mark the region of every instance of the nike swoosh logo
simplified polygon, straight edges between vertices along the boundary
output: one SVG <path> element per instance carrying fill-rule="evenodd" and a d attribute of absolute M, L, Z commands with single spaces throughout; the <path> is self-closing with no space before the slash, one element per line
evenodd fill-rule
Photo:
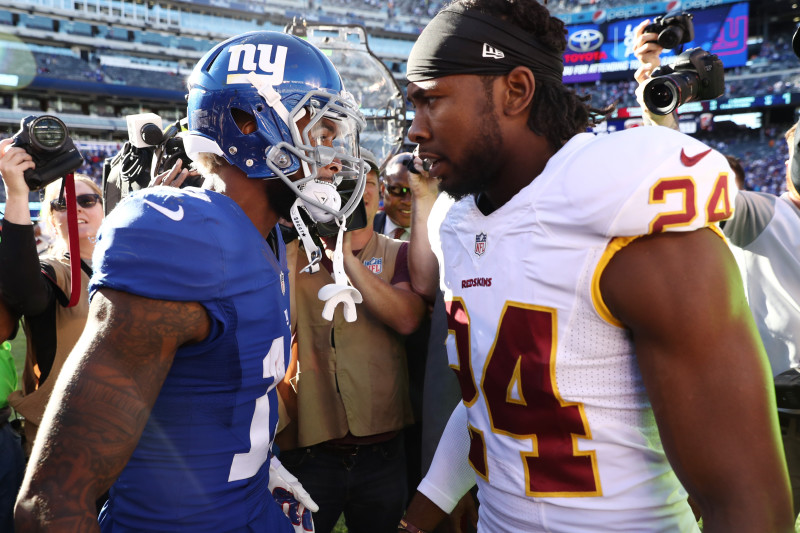
<path fill-rule="evenodd" d="M 706 151 L 693 156 L 689 156 L 685 153 L 685 149 L 682 148 L 680 158 L 682 164 L 687 167 L 691 167 L 698 163 L 701 160 L 713 150 L 709 149 Z"/>
<path fill-rule="evenodd" d="M 170 210 L 163 206 L 154 203 L 146 199 L 143 199 L 143 202 L 155 209 L 162 214 L 174 221 L 179 221 L 183 219 L 184 213 L 183 206 L 179 206 L 177 210 Z"/>

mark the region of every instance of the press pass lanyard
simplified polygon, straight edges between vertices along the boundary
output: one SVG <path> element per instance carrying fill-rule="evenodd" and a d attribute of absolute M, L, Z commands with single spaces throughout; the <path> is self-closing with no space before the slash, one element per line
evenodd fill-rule
<path fill-rule="evenodd" d="M 67 209 L 67 219 L 69 242 L 70 268 L 71 274 L 71 289 L 69 302 L 67 307 L 73 307 L 78 303 L 81 293 L 81 271 L 80 244 L 78 235 L 77 210 L 77 203 L 74 182 L 74 173 L 69 173 L 64 176 L 62 184 L 62 191 Z"/>

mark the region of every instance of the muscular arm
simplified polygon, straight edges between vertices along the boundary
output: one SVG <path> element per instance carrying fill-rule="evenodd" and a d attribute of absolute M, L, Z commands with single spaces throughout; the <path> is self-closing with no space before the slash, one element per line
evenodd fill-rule
<path fill-rule="evenodd" d="M 643 379 L 651 402 L 667 456 L 683 485 L 701 508 L 705 532 L 793 532 L 791 495 L 780 440 L 769 366 L 742 290 L 738 269 L 724 242 L 707 228 L 692 232 L 662 234 L 638 239 L 615 255 L 601 278 L 601 293 L 610 311 L 630 329 Z"/>
<path fill-rule="evenodd" d="M 93 297 L 86 327 L 60 374 L 39 431 L 15 510 L 16 526 L 21 531 L 98 531 L 95 500 L 112 485 L 132 454 L 179 346 L 203 340 L 209 332 L 210 324 L 206 311 L 200 304 L 152 300 L 104 288 Z"/>

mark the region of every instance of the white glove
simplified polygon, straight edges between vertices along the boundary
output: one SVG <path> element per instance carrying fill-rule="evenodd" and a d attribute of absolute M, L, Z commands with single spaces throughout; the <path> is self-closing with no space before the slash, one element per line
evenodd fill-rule
<path fill-rule="evenodd" d="M 273 456 L 270 462 L 268 487 L 274 498 L 293 525 L 295 533 L 303 533 L 314 532 L 312 513 L 318 511 L 318 506 L 313 500 L 296 477 L 283 467 L 277 457 Z"/>

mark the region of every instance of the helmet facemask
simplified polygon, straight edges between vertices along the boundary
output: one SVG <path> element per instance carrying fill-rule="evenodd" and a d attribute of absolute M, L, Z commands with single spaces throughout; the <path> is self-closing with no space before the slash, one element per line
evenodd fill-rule
<path fill-rule="evenodd" d="M 255 31 L 233 37 L 211 49 L 195 67 L 189 79 L 188 111 L 189 127 L 184 143 L 188 156 L 205 152 L 218 155 L 253 179 L 280 179 L 297 196 L 289 214 L 304 244 L 311 263 L 306 269 L 315 273 L 321 258 L 320 237 L 338 235 L 333 261 L 335 281 L 321 298 L 326 301 L 324 316 L 331 316 L 336 303 L 345 302 L 347 320 L 355 320 L 354 303 L 361 301 L 361 296 L 349 283 L 342 267 L 341 241 L 350 217 L 364 209 L 361 200 L 365 186 L 367 164 L 360 158 L 359 133 L 367 125 L 355 101 L 344 89 L 339 74 L 325 54 L 313 45 L 295 36 L 265 31 Z M 246 113 L 253 127 L 241 128 L 234 115 L 240 111 Z"/>
<path fill-rule="evenodd" d="M 303 206 L 314 223 L 328 223 L 345 219 L 354 213 L 359 204 L 365 186 L 366 166 L 359 154 L 359 132 L 365 123 L 348 93 L 341 96 L 334 96 L 322 91 L 310 91 L 297 103 L 289 114 L 289 127 L 293 140 L 292 144 L 282 141 L 271 148 L 266 160 L 270 169 L 288 185 L 303 202 Z M 276 162 L 281 152 L 289 152 L 300 160 L 303 177 L 293 180 L 294 175 L 286 175 Z M 325 175 L 324 169 L 335 163 L 338 170 L 333 176 Z M 339 191 L 349 191 L 347 198 L 342 198 Z"/>

